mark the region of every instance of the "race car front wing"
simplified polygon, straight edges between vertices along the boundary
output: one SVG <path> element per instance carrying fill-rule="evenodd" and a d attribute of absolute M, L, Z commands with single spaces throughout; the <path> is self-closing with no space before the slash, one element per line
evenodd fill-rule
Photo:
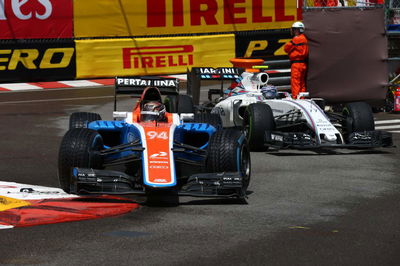
<path fill-rule="evenodd" d="M 110 170 L 103 170 L 87 168 L 73 168 L 72 175 L 72 179 L 70 191 L 74 194 L 146 194 L 143 186 L 136 181 L 134 177 L 122 172 Z M 202 173 L 189 176 L 185 185 L 180 188 L 178 195 L 182 196 L 205 197 L 242 198 L 247 195 L 243 188 L 243 178 L 239 172 L 224 172 L 222 173 Z"/>
<path fill-rule="evenodd" d="M 301 132 L 265 132 L 265 145 L 279 149 L 291 148 L 298 149 L 328 148 L 367 148 L 388 147 L 393 146 L 392 138 L 392 134 L 384 131 L 364 131 L 362 132 L 355 132 L 349 135 L 346 140 L 346 143 L 321 142 L 309 134 Z"/>

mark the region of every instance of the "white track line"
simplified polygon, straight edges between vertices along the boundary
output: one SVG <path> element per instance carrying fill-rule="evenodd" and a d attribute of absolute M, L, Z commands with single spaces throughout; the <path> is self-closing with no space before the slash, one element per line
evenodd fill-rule
<path fill-rule="evenodd" d="M 400 133 L 400 131 L 387 131 L 390 133 Z"/>
<path fill-rule="evenodd" d="M 375 128 L 381 130 L 392 129 L 400 129 L 400 124 L 396 125 L 386 126 L 381 126 Z"/>
<path fill-rule="evenodd" d="M 384 124 L 399 123 L 400 123 L 400 119 L 395 119 L 391 120 L 381 120 L 375 121 L 375 125 Z"/>
<path fill-rule="evenodd" d="M 57 83 L 61 83 L 71 87 L 81 87 L 100 86 L 105 86 L 99 83 L 94 82 L 87 80 L 74 80 L 72 81 L 60 81 Z"/>

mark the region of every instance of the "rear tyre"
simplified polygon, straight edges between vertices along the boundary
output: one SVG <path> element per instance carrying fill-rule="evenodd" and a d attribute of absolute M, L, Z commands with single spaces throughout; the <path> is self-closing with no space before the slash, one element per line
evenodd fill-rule
<path fill-rule="evenodd" d="M 96 131 L 84 128 L 76 128 L 68 130 L 62 140 L 59 151 L 58 166 L 58 176 L 61 188 L 68 193 L 70 193 L 72 168 L 75 167 L 102 169 L 102 159 L 98 152 L 103 148 L 103 140 L 100 134 Z"/>
<path fill-rule="evenodd" d="M 222 122 L 221 118 L 218 114 L 210 113 L 199 113 L 194 115 L 194 122 L 197 123 L 204 123 L 209 124 L 213 126 L 217 129 L 223 128 L 222 127 Z"/>
<path fill-rule="evenodd" d="M 188 95 L 169 95 L 165 98 L 164 103 L 166 107 L 166 111 L 170 113 L 194 113 L 194 106 L 192 98 Z"/>
<path fill-rule="evenodd" d="M 343 126 L 345 135 L 349 135 L 354 132 L 371 131 L 375 129 L 373 114 L 371 107 L 367 103 L 363 102 L 353 102 L 345 105 L 342 112 L 345 118 L 343 122 Z"/>
<path fill-rule="evenodd" d="M 92 122 L 93 121 L 102 120 L 100 115 L 96 113 L 86 112 L 76 112 L 72 114 L 71 115 L 69 121 L 69 129 L 76 128 L 87 128 L 88 123 Z"/>
<path fill-rule="evenodd" d="M 242 189 L 244 196 L 250 182 L 251 172 L 251 166 L 250 153 L 248 145 L 244 135 L 240 130 L 234 129 L 221 129 L 211 136 L 208 147 L 208 154 L 206 166 L 208 172 L 240 172 L 243 179 L 243 185 Z"/>
<path fill-rule="evenodd" d="M 194 113 L 194 106 L 193 101 L 191 96 L 187 95 L 178 95 L 177 111 L 179 114 L 182 113 Z"/>
<path fill-rule="evenodd" d="M 276 128 L 272 110 L 270 106 L 266 104 L 260 103 L 249 104 L 244 113 L 243 122 L 244 129 L 249 145 L 251 151 L 264 151 L 268 150 L 268 147 L 264 146 L 265 140 L 271 139 L 271 132 Z"/>
<path fill-rule="evenodd" d="M 177 95 L 167 95 L 164 101 L 164 104 L 166 108 L 166 111 L 170 113 L 177 113 Z"/>

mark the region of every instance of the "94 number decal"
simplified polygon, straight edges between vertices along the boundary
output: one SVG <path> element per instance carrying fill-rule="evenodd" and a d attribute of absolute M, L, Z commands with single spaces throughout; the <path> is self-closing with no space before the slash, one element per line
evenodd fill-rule
<path fill-rule="evenodd" d="M 168 139 L 168 135 L 166 131 L 158 132 L 154 131 L 150 131 L 146 133 L 148 134 L 147 135 L 149 139 L 164 139 L 164 140 Z"/>

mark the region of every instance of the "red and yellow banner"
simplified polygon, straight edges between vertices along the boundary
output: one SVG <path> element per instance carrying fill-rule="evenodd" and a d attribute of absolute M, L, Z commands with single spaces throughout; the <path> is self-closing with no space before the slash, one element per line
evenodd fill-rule
<path fill-rule="evenodd" d="M 235 57 L 235 36 L 231 34 L 220 35 L 185 37 L 153 38 L 138 38 L 91 40 L 76 40 L 77 78 L 139 75 L 174 73 L 181 73 L 186 72 L 187 68 L 207 66 L 208 67 L 224 67 L 230 66 L 229 59 Z"/>
<path fill-rule="evenodd" d="M 40 38 L 44 39 L 51 38 L 73 38 L 73 0 L 4 0 L 0 0 L 0 39 L 27 39 Z"/>
<path fill-rule="evenodd" d="M 299 20 L 297 5 L 297 0 L 144 0 L 140 1 L 124 0 L 74 0 L 74 25 L 75 37 L 116 36 L 138 36 L 220 32 L 227 32 L 272 29 L 289 28 L 295 20 Z"/>

